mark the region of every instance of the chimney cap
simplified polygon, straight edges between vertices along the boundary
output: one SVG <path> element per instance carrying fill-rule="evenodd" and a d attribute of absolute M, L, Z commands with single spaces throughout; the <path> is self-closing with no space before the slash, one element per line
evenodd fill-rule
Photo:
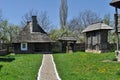
<path fill-rule="evenodd" d="M 32 16 L 32 22 L 37 22 L 37 16 Z"/>
<path fill-rule="evenodd" d="M 32 18 L 36 18 L 38 16 L 34 15 L 33 14 Z"/>

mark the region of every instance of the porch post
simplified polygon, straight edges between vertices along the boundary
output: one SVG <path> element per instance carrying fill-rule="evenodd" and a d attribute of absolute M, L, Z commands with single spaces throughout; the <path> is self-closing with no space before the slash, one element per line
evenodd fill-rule
<path fill-rule="evenodd" d="M 119 49 L 119 40 L 118 27 L 118 10 L 116 6 L 115 8 L 115 28 L 116 38 L 116 42 L 117 52 Z"/>

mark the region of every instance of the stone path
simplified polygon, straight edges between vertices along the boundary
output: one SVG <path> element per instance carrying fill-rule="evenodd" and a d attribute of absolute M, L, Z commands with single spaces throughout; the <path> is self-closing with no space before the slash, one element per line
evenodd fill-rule
<path fill-rule="evenodd" d="M 43 57 L 42 65 L 41 65 L 38 75 L 38 79 L 36 80 L 61 80 L 58 75 L 55 64 L 53 58 L 52 54 L 44 54 Z"/>

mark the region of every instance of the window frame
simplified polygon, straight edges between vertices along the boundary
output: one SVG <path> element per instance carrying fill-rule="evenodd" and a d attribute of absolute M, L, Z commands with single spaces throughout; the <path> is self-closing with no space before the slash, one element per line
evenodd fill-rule
<path fill-rule="evenodd" d="M 26 43 L 21 43 L 21 51 L 27 51 L 28 49 L 28 44 Z"/>

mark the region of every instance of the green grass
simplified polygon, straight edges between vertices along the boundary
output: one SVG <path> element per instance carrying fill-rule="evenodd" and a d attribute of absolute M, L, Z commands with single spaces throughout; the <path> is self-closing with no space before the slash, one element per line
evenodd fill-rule
<path fill-rule="evenodd" d="M 56 54 L 55 53 L 54 58 L 57 68 L 58 72 L 62 80 L 120 80 L 120 63 L 116 62 L 101 62 L 104 60 L 113 60 L 115 58 L 114 53 L 97 54 L 90 53 L 78 52 L 77 53 L 69 54 Z"/>
<path fill-rule="evenodd" d="M 0 56 L 0 80 L 36 80 L 38 71 L 40 66 L 42 62 L 42 55 L 38 54 L 21 54 L 16 55 L 12 55 L 4 56 L 5 57 Z"/>

